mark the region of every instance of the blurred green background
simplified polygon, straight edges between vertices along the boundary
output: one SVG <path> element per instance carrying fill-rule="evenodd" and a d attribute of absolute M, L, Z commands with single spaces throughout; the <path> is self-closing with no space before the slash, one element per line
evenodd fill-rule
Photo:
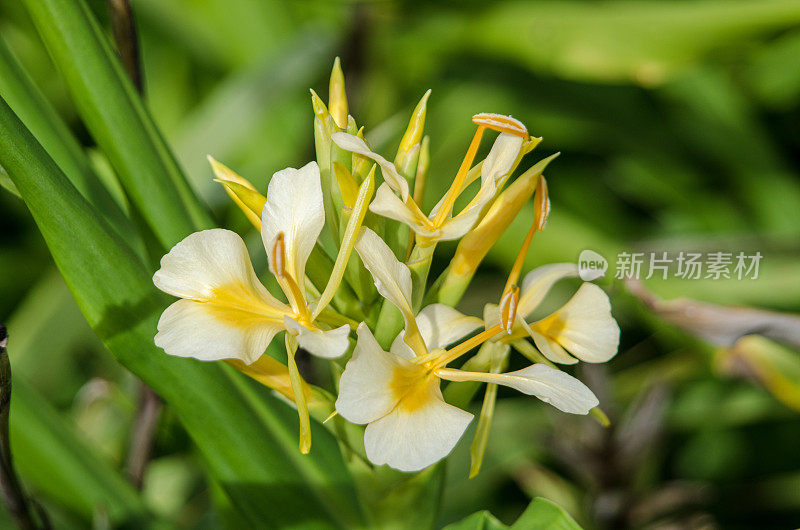
<path fill-rule="evenodd" d="M 333 58 L 340 55 L 347 79 L 350 109 L 378 151 L 393 153 L 414 104 L 431 87 L 427 125 L 433 156 L 426 202 L 431 207 L 450 182 L 474 129 L 469 117 L 478 112 L 513 114 L 544 140 L 529 162 L 561 150 L 547 174 L 553 208 L 548 228 L 535 239 L 529 265 L 576 260 L 581 249 L 595 249 L 613 262 L 620 251 L 762 252 L 759 280 L 650 280 L 646 287 L 666 298 L 685 296 L 707 302 L 800 312 L 800 2 L 783 0 L 370 2 L 234 0 L 132 0 L 141 43 L 147 105 L 197 191 L 212 208 L 219 225 L 259 238 L 212 180 L 205 154 L 211 154 L 262 187 L 270 173 L 314 158 L 309 87 L 324 95 Z M 610 430 L 547 410 L 538 403 L 502 393 L 481 476 L 467 481 L 468 443 L 460 444 L 449 468 L 441 525 L 485 508 L 509 523 L 536 494 L 560 503 L 586 528 L 793 528 L 800 524 L 800 355 L 795 348 L 763 341 L 732 348 L 680 330 L 647 308 L 621 284 L 606 281 L 622 331 L 620 354 L 606 366 L 580 371 L 613 421 Z M 21 200 L 0 189 L 0 322 L 7 323 L 16 386 L 11 430 L 18 467 L 26 485 L 61 528 L 103 525 L 118 498 L 129 500 L 137 495 L 104 461 L 123 471 L 139 390 L 136 380 L 109 357 L 82 317 L 53 264 L 41 236 Z M 141 502 L 172 525 L 184 528 L 236 527 L 215 484 L 209 483 L 190 440 L 166 407 L 162 415 Z M 99 174 L 112 171 L 79 119 L 72 101 L 23 7 L 16 2 L 0 3 L 0 36 L 92 156 Z M 498 292 L 534 213 L 527 209 L 490 254 L 462 308 L 479 315 L 483 301 Z M 109 28 L 106 2 L 93 0 L 89 3 L 104 27 Z M 66 491 L 76 474 L 86 474 L 81 494 Z M 449 247 L 444 246 L 434 270 L 443 270 Z M 254 252 L 257 269 L 265 257 Z"/>

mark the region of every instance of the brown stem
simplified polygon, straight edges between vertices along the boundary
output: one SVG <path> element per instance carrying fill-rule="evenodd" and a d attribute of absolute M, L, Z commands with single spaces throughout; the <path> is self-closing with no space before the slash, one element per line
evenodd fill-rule
<path fill-rule="evenodd" d="M 162 404 L 161 398 L 149 387 L 140 381 L 140 396 L 138 406 L 137 415 L 133 425 L 127 463 L 127 471 L 131 481 L 137 489 L 141 489 L 143 482 L 143 476 L 151 455 L 155 435 L 161 414 Z"/>
<path fill-rule="evenodd" d="M 37 524 L 32 516 L 30 503 L 24 493 L 13 465 L 10 443 L 9 418 L 11 400 L 12 378 L 10 362 L 6 350 L 8 335 L 5 327 L 0 323 L 0 495 L 17 527 L 26 530 L 35 530 L 41 528 L 51 528 L 47 518 L 42 509 L 37 510 L 42 524 Z"/>
<path fill-rule="evenodd" d="M 140 62 L 139 48 L 137 34 L 129 0 L 108 0 L 108 4 L 112 29 L 119 57 L 125 69 L 139 94 L 143 94 L 143 77 Z"/>
<path fill-rule="evenodd" d="M 127 463 L 127 470 L 130 480 L 139 490 L 142 486 L 144 473 L 151 455 L 155 435 L 161 414 L 162 400 L 155 392 L 140 380 L 140 394 L 137 412 L 132 428 Z M 137 33 L 129 0 L 108 0 L 108 5 L 112 29 L 118 54 L 122 64 L 139 94 L 143 94 L 144 88 Z"/>

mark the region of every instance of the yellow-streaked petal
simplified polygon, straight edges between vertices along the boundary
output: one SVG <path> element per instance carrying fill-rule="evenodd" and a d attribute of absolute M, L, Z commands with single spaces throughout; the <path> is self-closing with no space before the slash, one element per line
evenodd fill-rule
<path fill-rule="evenodd" d="M 529 395 L 533 395 L 564 412 L 583 415 L 588 414 L 590 410 L 599 404 L 598 400 L 588 387 L 575 378 L 559 370 L 543 364 L 535 364 L 523 369 L 503 374 L 468 372 L 444 368 L 436 371 L 436 375 L 444 379 L 452 381 L 479 381 L 507 386 Z"/>
<path fill-rule="evenodd" d="M 392 389 L 392 382 L 398 369 L 402 368 L 401 362 L 393 354 L 383 351 L 366 324 L 361 323 L 357 331 L 358 339 L 352 356 L 347 364 L 339 382 L 339 391 L 335 406 L 338 413 L 351 423 L 364 424 L 375 421 L 389 413 L 398 404 L 399 396 Z"/>
<path fill-rule="evenodd" d="M 271 295 L 258 280 L 253 269 L 244 243 L 238 235 L 228 230 L 214 229 L 192 234 L 176 245 L 161 261 L 161 267 L 153 276 L 155 286 L 169 294 L 183 298 L 168 308 L 159 320 L 156 344 L 172 355 L 204 360 L 236 358 L 251 364 L 262 354 L 274 335 L 282 329 L 283 314 L 290 309 Z"/>
<path fill-rule="evenodd" d="M 210 302 L 280 318 L 288 308 L 272 296 L 259 281 L 252 266 L 245 244 L 237 233 L 223 229 L 213 229 L 193 233 L 177 244 L 161 260 L 161 268 L 152 276 L 155 286 L 166 293 L 182 298 L 203 302 Z"/>
<path fill-rule="evenodd" d="M 370 150 L 365 141 L 357 136 L 342 132 L 332 134 L 331 138 L 341 149 L 358 154 L 373 160 L 381 167 L 384 179 L 395 192 L 399 193 L 403 201 L 407 200 L 409 193 L 409 189 L 408 182 L 398 172 L 394 164 L 390 162 L 380 155 Z"/>
<path fill-rule="evenodd" d="M 418 391 L 412 406 L 397 405 L 390 413 L 371 423 L 366 428 L 364 442 L 367 456 L 374 465 L 386 464 L 393 468 L 407 472 L 419 471 L 439 461 L 449 454 L 463 434 L 472 419 L 473 415 L 445 402 L 440 391 L 438 378 L 430 377 L 425 386 Z"/>
<path fill-rule="evenodd" d="M 262 355 L 273 338 L 283 327 L 279 322 L 272 318 L 251 311 L 213 303 L 182 299 L 171 304 L 161 315 L 157 327 L 158 331 L 154 339 L 155 344 L 170 355 L 181 357 L 191 357 L 199 360 L 210 361 L 228 359 L 238 359 L 247 364 L 253 363 Z"/>
<path fill-rule="evenodd" d="M 599 286 L 589 283 L 584 283 L 570 300 L 561 308 L 551 315 L 531 325 L 532 331 L 551 341 L 555 342 L 576 357 L 586 362 L 596 363 L 605 362 L 612 358 L 617 352 L 620 330 L 611 313 L 610 303 L 607 295 Z"/>
<path fill-rule="evenodd" d="M 325 223 L 325 218 L 319 168 L 315 162 L 311 162 L 299 169 L 289 168 L 276 172 L 270 181 L 267 194 L 267 201 L 262 214 L 262 239 L 268 252 L 272 247 L 275 239 L 281 231 L 285 234 L 286 268 L 298 284 L 303 285 L 305 266 L 308 258 Z"/>

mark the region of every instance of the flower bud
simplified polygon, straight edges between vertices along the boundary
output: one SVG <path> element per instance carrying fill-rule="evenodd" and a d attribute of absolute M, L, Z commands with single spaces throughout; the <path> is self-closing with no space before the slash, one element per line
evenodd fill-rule
<path fill-rule="evenodd" d="M 337 126 L 341 129 L 346 129 L 348 121 L 348 105 L 345 87 L 344 75 L 340 63 L 340 59 L 336 57 L 330 78 L 329 89 L 329 105 L 330 113 Z"/>
<path fill-rule="evenodd" d="M 226 192 L 242 211 L 253 225 L 260 230 L 261 226 L 261 215 L 263 208 L 266 203 L 266 197 L 259 193 L 251 183 L 211 157 L 207 156 L 216 177 L 214 180 L 220 183 L 224 186 Z"/>
<path fill-rule="evenodd" d="M 419 145 L 422 140 L 426 116 L 427 102 L 432 90 L 428 90 L 423 96 L 417 105 L 413 112 L 409 123 L 400 143 L 395 160 L 395 164 L 401 172 L 408 178 L 413 178 L 413 174 L 409 175 L 416 165 L 419 151 Z"/>

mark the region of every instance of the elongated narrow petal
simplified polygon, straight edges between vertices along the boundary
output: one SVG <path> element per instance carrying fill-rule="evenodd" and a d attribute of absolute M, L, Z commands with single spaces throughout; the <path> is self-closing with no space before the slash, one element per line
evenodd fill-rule
<path fill-rule="evenodd" d="M 357 136 L 347 133 L 340 132 L 332 134 L 331 138 L 340 148 L 374 160 L 381 168 L 383 173 L 384 179 L 394 191 L 400 194 L 403 201 L 407 200 L 409 193 L 409 188 L 408 183 L 398 172 L 394 164 L 390 162 L 380 155 L 370 150 L 365 141 Z"/>
<path fill-rule="evenodd" d="M 387 464 L 393 468 L 408 472 L 421 470 L 439 461 L 449 454 L 463 434 L 472 419 L 473 415 L 445 402 L 440 391 L 438 378 L 432 377 L 425 387 L 418 390 L 419 395 L 410 403 L 401 402 L 387 415 L 367 426 L 364 440 L 367 457 L 375 465 Z"/>
<path fill-rule="evenodd" d="M 357 329 L 358 340 L 352 357 L 348 362 L 339 382 L 339 393 L 336 402 L 336 410 L 343 417 L 352 423 L 363 424 L 375 421 L 389 413 L 397 404 L 399 397 L 392 389 L 392 382 L 400 363 L 394 355 L 383 351 L 366 325 L 362 322 Z"/>
<path fill-rule="evenodd" d="M 298 283 L 303 282 L 305 265 L 325 222 L 325 218 L 319 168 L 315 162 L 311 162 L 299 169 L 287 168 L 274 174 L 268 188 L 266 204 L 262 213 L 262 238 L 267 251 L 272 248 L 276 236 L 281 232 L 285 233 L 286 268 Z"/>
<path fill-rule="evenodd" d="M 407 266 L 399 261 L 385 242 L 374 232 L 367 228 L 363 228 L 355 247 L 362 261 L 371 274 L 378 292 L 398 308 L 406 319 L 406 323 L 413 322 L 414 316 L 411 304 L 412 281 L 410 272 Z"/>
<path fill-rule="evenodd" d="M 562 279 L 578 276 L 578 269 L 576 264 L 566 263 L 559 263 L 541 266 L 528 273 L 524 278 L 522 284 L 517 312 L 521 317 L 526 318 L 538 307 L 555 283 Z"/>
<path fill-rule="evenodd" d="M 348 325 L 344 325 L 332 330 L 311 329 L 299 323 L 292 317 L 285 315 L 284 320 L 285 329 L 296 336 L 297 342 L 301 348 L 318 357 L 330 359 L 341 357 L 347 350 L 349 346 L 349 337 L 350 329 Z"/>
<path fill-rule="evenodd" d="M 523 369 L 503 374 L 468 372 L 451 369 L 441 369 L 436 372 L 441 378 L 453 381 L 479 381 L 507 386 L 529 395 L 533 395 L 564 412 L 585 415 L 599 403 L 592 391 L 577 379 L 559 370 L 543 364 L 535 364 Z"/>
<path fill-rule="evenodd" d="M 416 231 L 420 224 L 419 220 L 411 210 L 392 190 L 387 183 L 383 183 L 378 189 L 374 199 L 369 207 L 370 211 L 377 214 L 400 222 L 407 225 Z"/>
<path fill-rule="evenodd" d="M 481 174 L 482 181 L 491 180 L 495 183 L 508 174 L 512 169 L 520 153 L 523 143 L 523 138 L 519 136 L 506 133 L 499 134 L 486 158 L 483 163 Z"/>
<path fill-rule="evenodd" d="M 197 358 L 203 360 L 234 358 L 250 363 L 261 355 L 276 332 L 283 328 L 282 319 L 288 308 L 273 297 L 258 280 L 253 269 L 244 243 L 238 235 L 228 230 L 214 229 L 192 234 L 176 245 L 161 261 L 161 267 L 153 277 L 154 284 L 164 292 L 186 299 L 176 302 L 165 311 L 159 322 L 156 344 L 172 355 Z"/>
<path fill-rule="evenodd" d="M 607 294 L 599 287 L 590 283 L 584 283 L 572 298 L 559 310 L 542 320 L 531 325 L 532 335 L 535 341 L 537 334 L 548 341 L 547 347 L 553 348 L 552 343 L 556 343 L 579 359 L 588 362 L 597 363 L 607 361 L 616 354 L 619 341 L 619 328 L 611 313 L 610 303 Z M 536 345 L 546 354 L 539 340 Z"/>

